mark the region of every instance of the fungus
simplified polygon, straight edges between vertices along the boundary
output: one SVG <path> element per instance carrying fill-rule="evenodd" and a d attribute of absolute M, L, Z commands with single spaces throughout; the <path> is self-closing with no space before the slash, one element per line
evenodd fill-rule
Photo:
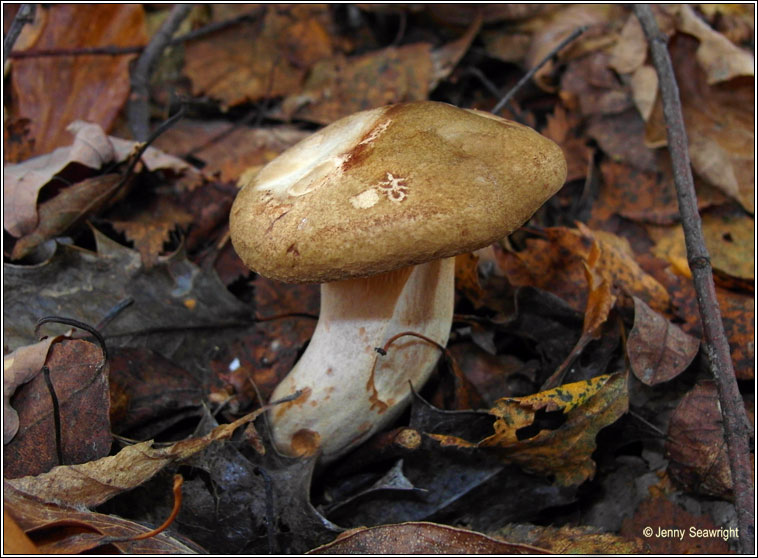
<path fill-rule="evenodd" d="M 411 388 L 420 389 L 433 370 L 440 355 L 439 348 L 416 337 L 401 337 L 383 357 L 374 350 L 395 334 L 410 330 L 446 346 L 452 322 L 454 298 L 454 255 L 488 246 L 522 225 L 565 182 L 566 164 L 560 147 L 530 128 L 484 112 L 426 101 L 387 106 L 346 116 L 296 144 L 264 167 L 239 193 L 231 210 L 230 227 L 233 246 L 245 264 L 260 275 L 290 283 L 321 282 L 321 313 L 311 341 L 299 361 L 272 394 L 272 401 L 301 391 L 301 397 L 270 410 L 273 440 L 278 450 L 286 455 L 308 455 L 320 451 L 323 462 L 343 455 L 396 418 L 410 400 Z"/>

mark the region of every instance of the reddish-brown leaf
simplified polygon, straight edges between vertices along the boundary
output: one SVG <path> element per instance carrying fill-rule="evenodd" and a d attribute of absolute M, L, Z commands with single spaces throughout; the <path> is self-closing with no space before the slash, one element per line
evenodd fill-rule
<path fill-rule="evenodd" d="M 30 118 L 31 135 L 34 139 L 34 154 L 42 154 L 69 143 L 66 127 L 76 119 L 96 123 L 106 130 L 110 129 L 129 94 L 129 64 L 135 55 L 117 56 L 89 56 L 45 57 L 14 60 L 12 72 L 13 96 L 18 101 L 19 117 Z M 22 33 L 34 33 L 33 40 L 25 39 L 22 44 L 25 48 L 42 49 L 67 49 L 81 47 L 126 46 L 141 46 L 147 42 L 143 6 L 136 4 L 52 4 L 35 10 L 40 25 Z"/>
<path fill-rule="evenodd" d="M 734 537 L 734 528 L 729 536 L 729 529 L 719 529 L 707 515 L 694 515 L 663 496 L 651 496 L 640 504 L 632 517 L 625 518 L 620 532 L 621 536 L 642 538 L 646 546 L 646 552 L 652 555 L 681 554 L 725 554 L 730 551 L 725 539 Z M 703 534 L 703 530 L 708 530 L 708 534 Z"/>
<path fill-rule="evenodd" d="M 634 324 L 628 338 L 627 352 L 632 370 L 636 377 L 647 385 L 653 385 L 670 380 L 687 368 L 699 351 L 699 340 L 685 333 L 677 326 L 653 310 L 637 297 L 633 297 L 635 311 Z"/>
<path fill-rule="evenodd" d="M 51 380 L 59 403 L 61 427 L 61 443 L 63 456 L 66 463 L 83 463 L 102 457 L 109 452 L 112 440 L 109 419 L 109 395 L 107 369 L 101 369 L 103 354 L 97 345 L 81 340 L 69 340 L 53 345 L 47 361 Z M 41 374 L 18 390 L 12 402 L 19 412 L 19 430 L 17 435 L 4 451 L 4 475 L 9 478 L 42 473 L 59 464 L 57 460 L 52 400 L 45 382 Z"/>
<path fill-rule="evenodd" d="M 534 546 L 510 543 L 492 538 L 477 532 L 449 526 L 423 522 L 410 522 L 401 524 L 385 525 L 368 528 L 360 528 L 341 534 L 335 541 L 311 550 L 307 554 L 370 554 L 374 555 L 387 554 L 456 554 L 460 555 L 471 554 L 547 554 L 548 552 Z"/>
<path fill-rule="evenodd" d="M 714 381 L 708 380 L 697 384 L 680 402 L 671 418 L 666 443 L 666 455 L 669 461 L 668 473 L 688 491 L 729 500 L 733 500 L 731 474 L 728 459 L 717 389 Z"/>

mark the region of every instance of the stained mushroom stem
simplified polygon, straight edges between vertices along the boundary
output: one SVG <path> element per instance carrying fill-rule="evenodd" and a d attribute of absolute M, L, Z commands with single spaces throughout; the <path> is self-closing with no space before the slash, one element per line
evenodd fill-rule
<path fill-rule="evenodd" d="M 320 450 L 322 461 L 332 460 L 349 451 L 396 418 L 410 400 L 410 385 L 419 390 L 432 372 L 441 354 L 438 347 L 420 338 L 408 336 L 393 343 L 393 350 L 381 357 L 374 349 L 399 332 L 413 331 L 432 339 L 441 346 L 446 346 L 452 322 L 454 298 L 454 258 L 447 258 L 370 277 L 321 284 L 321 314 L 309 346 L 293 369 L 274 391 L 271 400 L 280 399 L 300 389 L 301 397 L 270 410 L 274 443 L 281 452 L 288 455 L 310 455 Z"/>

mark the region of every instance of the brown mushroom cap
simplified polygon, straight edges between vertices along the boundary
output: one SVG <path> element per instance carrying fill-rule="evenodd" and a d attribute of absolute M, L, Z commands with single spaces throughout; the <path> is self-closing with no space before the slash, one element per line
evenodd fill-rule
<path fill-rule="evenodd" d="M 230 215 L 231 240 L 238 254 L 251 269 L 264 276 L 292 283 L 325 282 L 372 275 L 481 248 L 507 235 L 528 220 L 535 211 L 565 183 L 566 163 L 560 147 L 530 128 L 484 112 L 462 109 L 442 103 L 424 101 L 383 107 L 354 114 L 337 121 L 288 149 L 265 167 L 238 194 Z"/>

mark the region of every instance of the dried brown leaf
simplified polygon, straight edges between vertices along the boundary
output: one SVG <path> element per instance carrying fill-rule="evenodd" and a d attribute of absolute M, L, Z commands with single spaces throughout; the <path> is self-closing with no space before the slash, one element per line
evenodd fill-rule
<path fill-rule="evenodd" d="M 136 215 L 129 215 L 128 221 L 123 214 L 121 219 L 109 219 L 116 230 L 125 234 L 126 238 L 134 243 L 135 248 L 139 251 L 145 269 L 150 269 L 157 263 L 159 255 L 163 252 L 163 245 L 170 240 L 170 233 L 178 227 L 185 227 L 192 222 L 192 216 L 163 196 L 158 196 L 152 198 L 147 206 L 138 211 Z"/>
<path fill-rule="evenodd" d="M 331 55 L 334 49 L 329 31 L 329 14 L 327 5 L 270 5 L 265 7 L 261 20 L 234 26 L 213 35 L 186 43 L 185 72 L 192 81 L 193 95 L 203 94 L 221 101 L 224 105 L 231 106 L 268 97 L 290 95 L 299 90 L 303 80 L 312 64 Z"/>
<path fill-rule="evenodd" d="M 114 548 L 125 554 L 192 554 L 205 552 L 202 548 L 186 540 L 180 540 L 169 535 L 165 532 L 144 540 L 111 540 L 131 538 L 150 532 L 152 528 L 114 516 L 75 509 L 50 503 L 41 502 L 24 494 L 5 481 L 4 486 L 4 506 L 24 531 L 28 532 L 42 554 L 72 554 L 96 551 L 105 553 L 112 552 Z"/>
<path fill-rule="evenodd" d="M 694 36 L 701 42 L 695 54 L 696 60 L 706 72 L 708 84 L 712 84 L 728 80 L 740 76 L 754 76 L 755 66 L 754 56 L 749 52 L 738 47 L 727 38 L 707 25 L 695 12 L 691 6 L 684 4 L 675 7 L 677 18 L 677 26 L 680 31 Z"/>
<path fill-rule="evenodd" d="M 44 154 L 68 143 L 69 139 L 65 130 L 69 123 L 80 119 L 96 123 L 106 130 L 110 128 L 126 100 L 129 92 L 129 64 L 135 55 L 113 56 L 44 57 L 14 60 L 12 72 L 13 97 L 18 103 L 19 117 L 29 117 L 31 134 L 35 141 L 35 154 Z M 41 24 L 21 33 L 21 47 L 39 49 L 61 49 L 83 47 L 125 46 L 140 46 L 147 42 L 143 6 L 135 4 L 54 4 L 35 10 Z"/>
<path fill-rule="evenodd" d="M 32 252 L 37 246 L 49 239 L 60 235 L 87 217 L 97 213 L 113 201 L 119 189 L 124 183 L 120 174 L 110 173 L 85 179 L 65 189 L 61 193 L 38 206 L 39 221 L 34 230 L 18 239 L 13 248 L 11 256 L 14 260 L 20 259 Z"/>
<path fill-rule="evenodd" d="M 632 370 L 636 377 L 647 385 L 653 385 L 670 380 L 686 369 L 698 353 L 700 344 L 699 340 L 685 333 L 677 326 L 653 310 L 637 297 L 633 297 L 635 312 L 634 324 L 628 338 L 627 353 Z"/>
<path fill-rule="evenodd" d="M 342 117 L 358 111 L 396 102 L 424 100 L 428 97 L 430 83 L 433 75 L 432 46 L 427 43 L 418 43 L 397 47 L 390 47 L 354 57 L 346 57 L 340 54 L 321 61 L 314 65 L 301 92 L 291 94 L 283 100 L 282 111 L 287 118 L 297 117 L 324 124 L 328 124 Z M 376 83 L 382 83 L 382 87 L 376 87 Z"/>
<path fill-rule="evenodd" d="M 18 431 L 19 425 L 18 412 L 10 405 L 10 400 L 20 386 L 32 380 L 40 371 L 46 360 L 51 344 L 60 339 L 56 336 L 48 338 L 34 344 L 20 347 L 4 357 L 3 394 L 3 445 L 9 444 Z"/>
<path fill-rule="evenodd" d="M 82 464 L 56 467 L 47 473 L 8 480 L 9 484 L 24 494 L 44 502 L 77 508 L 96 506 L 123 492 L 138 486 L 152 477 L 170 463 L 185 459 L 200 452 L 215 441 L 228 439 L 238 427 L 252 422 L 265 409 L 259 409 L 231 423 L 218 426 L 207 435 L 178 442 L 166 447 L 153 447 L 153 441 L 146 441 L 123 448 L 118 454 Z"/>
<path fill-rule="evenodd" d="M 666 456 L 669 461 L 668 471 L 674 480 L 688 491 L 733 501 L 733 489 L 717 388 L 713 380 L 700 381 L 680 402 L 671 418 L 666 443 Z"/>
<path fill-rule="evenodd" d="M 405 523 L 355 529 L 339 535 L 335 541 L 311 550 L 306 554 L 370 554 L 374 555 L 387 554 L 456 554 L 460 555 L 471 554 L 547 554 L 548 552 L 533 546 L 506 542 L 469 530 L 426 522 L 409 522 Z"/>
<path fill-rule="evenodd" d="M 61 434 L 61 450 L 66 463 L 82 463 L 100 458 L 109 452 L 112 441 L 109 420 L 109 393 L 107 369 L 103 369 L 103 353 L 97 345 L 83 340 L 66 340 L 52 345 L 46 364 L 49 369 L 49 376 L 59 403 Z M 18 477 L 42 473 L 59 464 L 57 453 L 52 400 L 44 378 L 41 374 L 19 389 L 14 398 L 14 404 L 18 410 L 20 424 L 18 434 L 4 449 L 4 477 Z"/>

